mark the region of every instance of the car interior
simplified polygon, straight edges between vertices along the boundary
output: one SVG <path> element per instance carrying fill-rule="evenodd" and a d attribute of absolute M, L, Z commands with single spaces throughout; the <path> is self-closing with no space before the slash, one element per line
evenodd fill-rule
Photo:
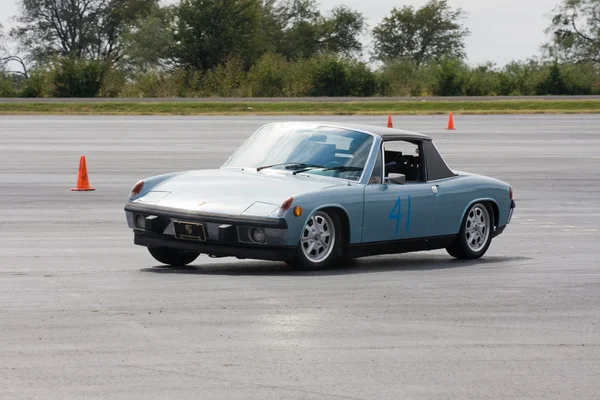
<path fill-rule="evenodd" d="M 370 144 L 364 145 L 364 138 L 353 139 L 340 137 L 337 143 L 327 142 L 327 137 L 323 135 L 311 137 L 305 141 L 302 145 L 310 155 L 308 162 L 318 165 L 360 165 L 366 161 L 370 150 Z"/>
<path fill-rule="evenodd" d="M 384 176 L 388 177 L 390 173 L 395 173 L 404 174 L 406 178 L 406 182 L 414 182 L 421 181 L 421 158 L 418 150 L 418 146 L 408 142 L 402 142 L 402 148 L 399 148 L 395 142 L 389 142 L 384 144 L 384 149 L 385 165 Z"/>

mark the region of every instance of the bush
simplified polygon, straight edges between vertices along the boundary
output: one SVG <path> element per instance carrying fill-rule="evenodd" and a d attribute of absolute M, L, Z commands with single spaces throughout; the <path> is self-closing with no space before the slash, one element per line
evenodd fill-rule
<path fill-rule="evenodd" d="M 461 61 L 453 59 L 444 59 L 439 64 L 434 67 L 434 80 L 431 89 L 434 96 L 460 96 L 465 94 L 466 88 L 468 81 L 468 75 L 467 68 Z"/>
<path fill-rule="evenodd" d="M 124 85 L 119 94 L 120 97 L 141 98 L 151 98 L 182 97 L 180 94 L 185 86 L 182 81 L 183 72 L 178 71 L 175 73 L 169 73 L 157 71 L 149 71 L 136 77 L 135 81 Z"/>
<path fill-rule="evenodd" d="M 415 63 L 407 60 L 401 60 L 385 64 L 378 74 L 380 91 L 383 96 L 420 96 L 426 94 L 426 88 L 431 86 L 431 73 L 430 69 L 424 68 L 418 68 Z"/>
<path fill-rule="evenodd" d="M 73 57 L 65 57 L 58 60 L 55 70 L 53 80 L 54 86 L 53 95 L 56 97 L 96 97 L 101 89 L 103 74 L 103 65 L 97 61 L 90 61 Z"/>
<path fill-rule="evenodd" d="M 569 95 L 600 94 L 600 67 L 593 63 L 567 64 L 541 62 L 535 59 L 511 63 L 502 68 L 496 68 L 491 64 L 472 67 L 457 59 L 448 59 L 420 66 L 408 60 L 399 60 L 385 64 L 377 70 L 373 70 L 365 63 L 332 55 L 324 55 L 292 62 L 280 54 L 266 53 L 246 72 L 242 58 L 233 56 L 213 69 L 203 72 L 192 70 L 152 71 L 134 76 L 130 82 L 124 70 L 103 67 L 102 63 L 71 58 L 59 59 L 48 68 L 38 67 L 30 71 L 29 79 L 0 73 L 0 96 L 55 97 L 186 97 L 191 96 L 214 97 L 257 97 L 348 96 L 365 97 L 377 95 L 388 96 L 435 96 L 554 95 Z"/>
<path fill-rule="evenodd" d="M 552 66 L 545 72 L 545 77 L 542 81 L 537 84 L 536 91 L 536 95 L 562 95 L 567 94 L 567 86 L 563 77 L 560 69 L 557 62 L 554 62 Z"/>
<path fill-rule="evenodd" d="M 561 72 L 564 77 L 566 84 L 568 93 L 575 95 L 600 95 L 600 66 L 596 65 L 593 63 L 582 63 L 573 65 L 565 64 L 561 65 Z"/>
<path fill-rule="evenodd" d="M 30 98 L 41 98 L 49 96 L 52 93 L 50 72 L 40 67 L 29 71 L 29 78 L 24 81 L 22 90 L 20 96 Z"/>
<path fill-rule="evenodd" d="M 312 87 L 310 95 L 320 97 L 325 96 L 329 97 L 344 96 L 348 96 L 350 92 L 349 72 L 347 67 L 344 62 L 334 57 L 325 57 L 316 62 L 312 80 Z"/>
<path fill-rule="evenodd" d="M 127 81 L 126 72 L 122 70 L 113 67 L 108 69 L 105 71 L 100 91 L 98 95 L 101 97 L 118 97 L 124 88 Z"/>
<path fill-rule="evenodd" d="M 247 84 L 248 84 L 251 96 L 260 97 L 281 97 L 286 95 L 288 83 L 294 77 L 290 77 L 291 67 L 293 64 L 288 62 L 283 56 L 276 54 L 269 53 L 262 56 L 257 62 L 249 71 Z"/>
<path fill-rule="evenodd" d="M 242 86 L 246 79 L 246 74 L 244 70 L 244 60 L 236 56 L 231 56 L 222 64 L 212 69 L 205 72 L 201 77 L 199 83 L 199 91 L 201 96 L 206 97 L 216 96 L 219 97 L 239 97 L 247 95 Z"/>
<path fill-rule="evenodd" d="M 311 89 L 315 63 L 310 60 L 306 60 L 295 62 L 289 61 L 282 55 L 271 53 L 265 53 L 250 70 L 247 77 L 247 85 L 250 96 L 261 97 L 296 97 L 309 95 Z"/>
<path fill-rule="evenodd" d="M 379 91 L 379 82 L 375 73 L 370 70 L 363 62 L 353 62 L 348 65 L 347 73 L 347 77 L 349 85 L 349 96 L 368 97 L 376 95 Z"/>
<path fill-rule="evenodd" d="M 468 74 L 467 81 L 464 90 L 464 94 L 468 96 L 490 96 L 497 95 L 499 91 L 499 81 L 498 74 L 493 68 L 491 64 L 487 64 L 475 68 L 466 74 Z"/>
<path fill-rule="evenodd" d="M 499 92 L 500 95 L 518 95 L 527 96 L 536 95 L 537 89 L 544 78 L 544 67 L 538 60 L 529 60 L 528 61 L 519 63 L 515 62 L 511 63 L 504 67 L 500 73 Z"/>
<path fill-rule="evenodd" d="M 11 77 L 4 73 L 0 71 L 0 97 L 8 98 L 9 97 L 14 97 L 17 95 L 14 81 Z"/>

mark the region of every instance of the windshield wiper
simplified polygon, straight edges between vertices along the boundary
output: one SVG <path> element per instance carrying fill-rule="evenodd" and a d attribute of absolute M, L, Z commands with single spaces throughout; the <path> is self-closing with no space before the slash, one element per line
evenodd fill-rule
<path fill-rule="evenodd" d="M 301 169 L 297 170 L 293 172 L 293 175 L 299 174 L 300 173 L 305 172 L 311 169 L 316 168 L 325 168 L 324 166 L 318 165 L 306 165 Z"/>
<path fill-rule="evenodd" d="M 323 168 L 322 166 L 318 165 L 309 164 L 303 163 L 296 163 L 289 162 L 285 163 L 280 163 L 269 165 L 259 167 L 255 170 L 259 171 L 263 169 L 284 165 L 289 165 L 285 168 L 288 169 L 305 168 L 310 167 L 319 168 Z"/>
<path fill-rule="evenodd" d="M 323 171 L 330 171 L 332 170 L 345 172 L 346 171 L 362 171 L 363 169 L 362 167 L 344 166 L 338 166 L 334 167 L 329 167 L 324 169 Z"/>
<path fill-rule="evenodd" d="M 276 166 L 287 165 L 286 169 L 297 169 L 292 173 L 295 175 L 309 170 L 315 168 L 319 168 L 324 170 L 322 171 L 361 171 L 364 169 L 360 167 L 345 166 L 327 167 L 320 165 L 311 164 L 303 163 L 295 163 L 289 162 L 287 163 L 280 163 L 258 167 L 256 170 L 259 171 L 263 169 L 274 167 Z"/>
<path fill-rule="evenodd" d="M 360 167 L 344 166 L 329 167 L 319 166 L 310 166 L 308 167 L 317 168 L 322 168 L 324 172 L 325 171 L 332 171 L 332 170 L 345 172 L 346 171 L 361 171 L 364 169 Z M 305 169 L 298 170 L 293 173 L 293 175 L 304 172 L 305 172 L 312 168 L 303 168 Z"/>

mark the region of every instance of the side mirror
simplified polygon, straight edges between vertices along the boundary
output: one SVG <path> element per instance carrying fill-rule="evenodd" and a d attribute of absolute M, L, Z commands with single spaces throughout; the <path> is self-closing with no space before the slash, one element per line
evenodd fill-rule
<path fill-rule="evenodd" d="M 388 177 L 386 178 L 386 182 L 397 184 L 405 184 L 406 180 L 406 176 L 404 174 L 394 173 L 390 173 Z"/>

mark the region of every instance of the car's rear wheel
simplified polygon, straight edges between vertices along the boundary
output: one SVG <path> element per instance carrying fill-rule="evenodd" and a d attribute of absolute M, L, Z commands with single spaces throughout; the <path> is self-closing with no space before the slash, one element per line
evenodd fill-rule
<path fill-rule="evenodd" d="M 301 270 L 315 270 L 324 269 L 330 267 L 339 255 L 339 250 L 342 245 L 341 223 L 338 215 L 335 211 L 327 210 L 318 210 L 309 218 L 302 231 L 295 258 L 291 265 L 295 268 Z"/>
<path fill-rule="evenodd" d="M 196 260 L 201 253 L 189 252 L 185 252 L 163 247 L 148 247 L 149 252 L 155 259 L 161 263 L 166 264 L 173 267 L 179 267 L 184 266 Z"/>
<path fill-rule="evenodd" d="M 493 211 L 487 203 L 477 203 L 469 208 L 462 222 L 460 231 L 451 246 L 446 249 L 449 254 L 454 257 L 460 259 L 474 259 L 482 257 L 487 251 L 491 243 L 494 226 L 494 215 Z"/>

